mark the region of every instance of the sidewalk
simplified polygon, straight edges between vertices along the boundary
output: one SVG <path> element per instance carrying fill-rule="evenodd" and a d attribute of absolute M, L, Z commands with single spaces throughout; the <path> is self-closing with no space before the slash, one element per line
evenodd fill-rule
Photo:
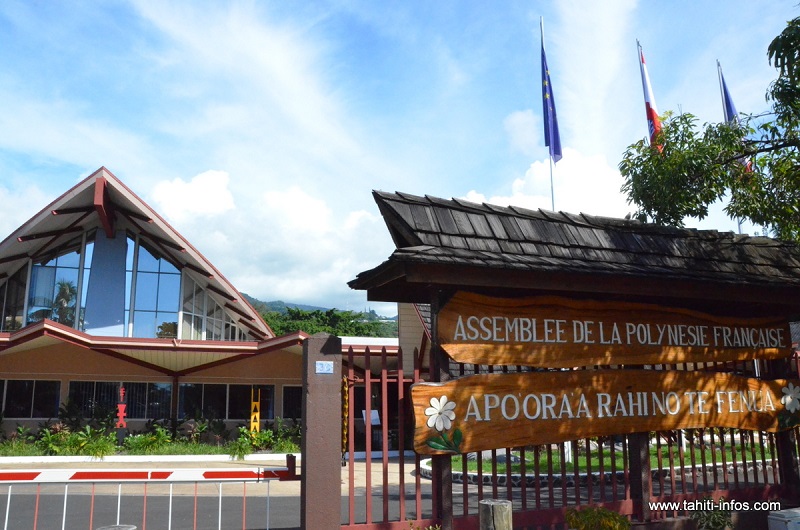
<path fill-rule="evenodd" d="M 286 454 L 255 453 L 247 456 L 245 460 L 232 460 L 226 455 L 146 456 L 133 456 L 113 455 L 101 460 L 83 457 L 0 457 L 0 470 L 49 470 L 56 469 L 68 471 L 107 470 L 150 470 L 157 471 L 185 469 L 199 469 L 218 470 L 225 469 L 286 468 Z M 273 480 L 269 482 L 270 497 L 300 497 L 301 484 L 299 479 L 290 481 Z M 363 495 L 366 489 L 367 463 L 363 459 L 353 462 L 354 485 L 357 495 Z M 383 469 L 379 461 L 373 460 L 370 471 L 372 488 L 379 487 L 383 484 Z M 400 471 L 395 458 L 390 458 L 390 466 L 387 476 L 389 486 L 398 486 L 400 482 Z M 341 471 L 342 495 L 347 495 L 350 476 L 350 466 L 342 466 Z M 147 491 L 153 494 L 169 494 L 169 485 L 150 482 Z M 194 493 L 194 483 L 175 484 L 173 494 Z M 200 484 L 199 494 L 218 495 L 218 487 L 214 484 Z M 117 483 L 98 483 L 98 493 L 117 492 Z M 413 467 L 407 464 L 403 479 L 404 484 L 413 484 L 415 478 L 412 473 Z M 229 494 L 241 494 L 241 484 L 236 487 L 228 486 Z M 296 454 L 298 475 L 302 473 L 301 455 Z M 248 483 L 248 488 L 265 488 L 264 484 Z M 52 490 L 63 489 L 63 485 L 51 484 L 46 487 Z M 91 488 L 87 485 L 72 485 L 70 491 L 74 488 Z"/>

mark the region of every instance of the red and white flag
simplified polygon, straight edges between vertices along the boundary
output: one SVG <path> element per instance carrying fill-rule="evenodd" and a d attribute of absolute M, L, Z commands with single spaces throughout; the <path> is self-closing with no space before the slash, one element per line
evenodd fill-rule
<path fill-rule="evenodd" d="M 661 146 L 656 143 L 656 137 L 661 130 L 661 126 L 648 74 L 644 57 L 641 46 L 637 39 L 637 44 L 639 56 L 645 103 L 646 114 L 650 138 L 650 144 L 661 149 Z"/>

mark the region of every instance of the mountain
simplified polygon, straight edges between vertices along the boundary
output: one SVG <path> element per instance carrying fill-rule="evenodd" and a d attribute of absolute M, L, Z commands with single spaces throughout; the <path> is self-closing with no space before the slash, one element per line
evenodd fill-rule
<path fill-rule="evenodd" d="M 245 293 L 241 293 L 244 298 L 260 313 L 271 312 L 275 312 L 286 313 L 287 308 L 299 309 L 305 311 L 326 311 L 332 308 L 285 302 L 281 300 L 265 302 L 252 297 Z M 397 320 L 397 316 L 389 317 L 377 315 L 373 310 L 364 313 L 368 320 L 392 321 Z"/>
<path fill-rule="evenodd" d="M 313 311 L 318 310 L 325 311 L 329 308 L 301 304 L 287 303 L 283 301 L 273 301 L 265 302 L 252 297 L 245 293 L 241 293 L 244 298 L 260 313 L 267 312 L 278 312 L 285 313 L 288 307 L 305 311 Z"/>

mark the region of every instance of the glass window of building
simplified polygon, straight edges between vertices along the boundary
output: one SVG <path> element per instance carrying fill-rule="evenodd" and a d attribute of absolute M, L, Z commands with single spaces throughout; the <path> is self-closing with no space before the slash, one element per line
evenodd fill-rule
<path fill-rule="evenodd" d="M 12 331 L 22 328 L 24 320 L 24 309 L 26 282 L 28 266 L 24 265 L 17 272 L 7 279 L 0 289 L 0 293 L 3 297 L 2 316 L 2 320 L 0 320 L 0 331 Z"/>
<path fill-rule="evenodd" d="M 154 419 L 162 419 L 171 417 L 171 409 L 172 385 L 168 383 L 148 383 L 148 404 L 147 417 Z"/>
<path fill-rule="evenodd" d="M 94 229 L 80 235 L 42 259 L 23 265 L 10 277 L 0 281 L 0 331 L 13 331 L 31 323 L 47 319 L 91 334 L 148 338 L 181 338 L 197 340 L 249 341 L 247 333 L 237 325 L 238 317 L 232 316 L 208 289 L 172 263 L 144 238 L 121 232 L 112 237 Z"/>
<path fill-rule="evenodd" d="M 171 263 L 161 256 L 150 246 L 140 241 L 134 262 L 130 265 L 135 268 L 135 274 L 131 275 L 135 282 L 133 298 L 133 337 L 141 337 L 176 338 L 177 334 L 180 294 L 181 272 Z"/>
<path fill-rule="evenodd" d="M 302 415 L 302 387 L 298 386 L 283 386 L 283 413 L 282 417 L 286 419 L 299 419 Z"/>
<path fill-rule="evenodd" d="M 40 418 L 44 419 L 53 418 L 58 415 L 60 386 L 60 381 L 14 380 L 7 380 L 5 387 L 5 402 L 3 408 L 3 416 L 7 418 Z"/>
<path fill-rule="evenodd" d="M 80 254 L 78 250 L 73 250 L 39 263 L 34 263 L 31 269 L 30 287 L 28 298 L 27 322 L 35 322 L 46 318 L 70 327 L 75 327 L 78 310 L 78 290 L 80 266 Z"/>
<path fill-rule="evenodd" d="M 274 387 L 270 385 L 229 385 L 229 394 L 228 419 L 246 420 L 249 421 L 251 417 L 253 399 L 259 400 L 260 407 L 260 420 L 273 419 L 273 409 Z"/>

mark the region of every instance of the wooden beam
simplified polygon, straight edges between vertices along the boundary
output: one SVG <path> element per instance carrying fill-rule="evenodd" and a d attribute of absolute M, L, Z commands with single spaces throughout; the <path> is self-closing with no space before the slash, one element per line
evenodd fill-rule
<path fill-rule="evenodd" d="M 234 303 L 238 302 L 237 298 L 234 297 L 225 291 L 214 286 L 209 284 L 205 287 L 209 290 L 217 294 Z"/>
<path fill-rule="evenodd" d="M 52 215 L 64 215 L 78 213 L 89 213 L 94 211 L 94 207 L 87 206 L 85 207 L 63 208 L 50 211 Z"/>
<path fill-rule="evenodd" d="M 174 371 L 133 357 L 122 354 L 111 349 L 99 348 L 93 348 L 89 347 L 89 349 L 106 356 L 152 370 L 167 375 L 172 376 L 176 375 Z"/>
<path fill-rule="evenodd" d="M 262 336 L 260 337 L 262 339 L 267 336 L 264 332 L 257 328 L 257 327 L 246 320 L 240 318 L 238 323 L 242 324 L 251 330 L 255 333 L 257 333 Z"/>
<path fill-rule="evenodd" d="M 98 215 L 102 226 L 108 238 L 113 240 L 114 234 L 115 217 L 114 210 L 114 206 L 110 199 L 107 186 L 108 186 L 107 180 L 102 177 L 98 177 L 95 181 L 95 187 L 93 200 L 94 208 Z"/>
<path fill-rule="evenodd" d="M 290 345 L 284 343 L 280 343 L 268 348 L 265 348 L 254 353 L 240 354 L 208 363 L 184 369 L 176 374 L 179 376 L 183 376 L 200 371 L 239 361 L 239 360 L 248 359 L 280 350 Z"/>
<path fill-rule="evenodd" d="M 213 279 L 215 276 L 204 269 L 187 262 L 183 264 L 184 267 L 189 269 L 209 279 Z"/>
<path fill-rule="evenodd" d="M 25 242 L 34 240 L 39 239 L 51 237 L 58 237 L 66 234 L 80 232 L 83 230 L 81 227 L 73 227 L 73 228 L 30 234 L 18 237 L 18 242 Z"/>
<path fill-rule="evenodd" d="M 28 259 L 30 256 L 26 253 L 21 253 L 23 254 L 18 254 L 1 258 L 0 259 L 0 264 L 6 263 L 22 259 Z"/>
<path fill-rule="evenodd" d="M 147 232 L 143 230 L 140 234 L 141 236 L 151 240 L 161 246 L 167 247 L 180 252 L 186 252 L 185 248 L 171 241 L 166 239 Z"/>
<path fill-rule="evenodd" d="M 143 214 L 142 213 L 124 208 L 118 205 L 115 205 L 115 209 L 126 217 L 140 220 L 149 223 L 153 223 L 153 219 L 150 217 Z"/>
<path fill-rule="evenodd" d="M 253 322 L 254 318 L 245 311 L 235 306 L 230 303 L 226 303 L 224 307 L 225 307 L 233 311 L 243 317 Z"/>
<path fill-rule="evenodd" d="M 30 255 L 31 259 L 37 260 L 41 257 L 49 253 L 54 256 L 58 249 L 47 251 L 59 238 L 57 234 L 56 236 L 51 236 L 49 240 L 45 243 L 34 253 Z M 80 229 L 81 223 L 91 214 L 93 210 L 86 211 L 76 219 L 71 222 L 64 230 L 70 230 L 77 227 Z"/>

